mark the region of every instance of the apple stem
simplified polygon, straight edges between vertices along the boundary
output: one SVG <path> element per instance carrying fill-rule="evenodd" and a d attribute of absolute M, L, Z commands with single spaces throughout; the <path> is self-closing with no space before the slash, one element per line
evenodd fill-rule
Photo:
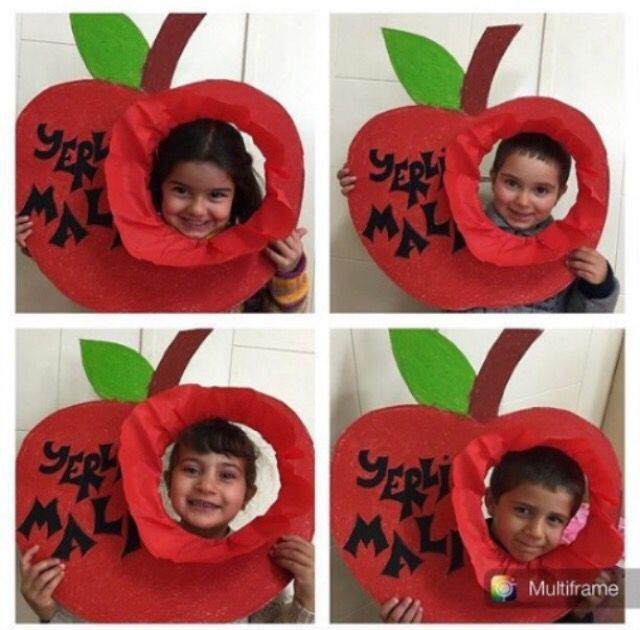
<path fill-rule="evenodd" d="M 496 417 L 499 412 L 499 406 L 503 397 L 505 389 L 517 365 L 534 341 L 542 334 L 542 330 L 534 329 L 530 330 L 506 330 L 501 333 L 489 351 L 481 368 L 476 378 L 470 398 L 470 416 L 478 421 L 486 421 Z"/>
<path fill-rule="evenodd" d="M 463 82 L 461 98 L 461 109 L 468 114 L 473 115 L 484 111 L 487 107 L 490 88 L 498 66 L 510 43 L 520 29 L 522 25 L 505 25 L 486 28 L 483 34 L 475 48 Z"/>
<path fill-rule="evenodd" d="M 180 331 L 173 340 L 164 353 L 155 371 L 148 389 L 148 396 L 152 396 L 167 389 L 178 385 L 189 362 L 202 343 L 213 329 L 193 329 L 195 330 Z"/>
<path fill-rule="evenodd" d="M 143 71 L 141 86 L 145 92 L 151 93 L 170 88 L 174 72 L 181 55 L 189 39 L 206 14 L 176 14 L 168 14 L 161 27 L 148 54 Z"/>

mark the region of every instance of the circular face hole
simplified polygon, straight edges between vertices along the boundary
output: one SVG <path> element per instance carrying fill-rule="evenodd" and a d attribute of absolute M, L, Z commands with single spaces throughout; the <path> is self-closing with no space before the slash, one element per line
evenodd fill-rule
<path fill-rule="evenodd" d="M 281 485 L 276 456 L 274 449 L 263 437 L 260 433 L 249 427 L 238 423 L 231 422 L 242 430 L 253 443 L 257 452 L 256 467 L 256 492 L 245 508 L 241 510 L 229 524 L 232 533 L 237 531 L 251 522 L 256 518 L 265 514 L 277 500 Z M 160 493 L 165 511 L 178 524 L 180 518 L 172 506 L 164 478 L 169 469 L 169 457 L 176 442 L 171 442 L 163 453 L 163 473 L 161 482 L 158 489 Z"/>
<path fill-rule="evenodd" d="M 486 209 L 491 204 L 496 205 L 496 193 L 491 178 L 491 172 L 494 164 L 497 148 L 501 141 L 497 141 L 489 152 L 482 158 L 479 169 L 481 174 L 478 191 L 481 207 Z M 557 221 L 565 218 L 576 201 L 578 192 L 578 186 L 575 165 L 575 161 L 572 157 L 572 163 L 566 190 L 556 201 L 552 203 L 551 216 Z M 527 169 L 527 165 L 535 167 L 538 160 L 525 155 L 525 160 L 517 164 L 519 168 L 516 174 L 520 175 L 523 167 L 527 176 L 532 177 L 533 173 Z M 507 203 L 514 197 L 508 195 L 509 191 L 504 185 L 499 188 L 503 193 L 502 202 Z M 535 191 L 532 191 L 532 200 L 536 203 Z M 511 227 L 518 228 L 518 223 L 514 222 Z M 533 178 L 531 182 L 536 184 L 537 180 Z M 553 171 L 557 172 L 558 168 L 552 167 Z"/>

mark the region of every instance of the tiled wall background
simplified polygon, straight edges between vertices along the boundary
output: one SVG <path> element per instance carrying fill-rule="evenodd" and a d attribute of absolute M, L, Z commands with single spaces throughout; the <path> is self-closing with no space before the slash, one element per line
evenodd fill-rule
<path fill-rule="evenodd" d="M 602 427 L 618 452 L 622 455 L 623 409 L 623 369 L 619 369 L 614 380 L 623 339 L 622 330 L 546 330 L 533 344 L 519 363 L 506 389 L 500 413 L 536 406 L 558 407 L 569 410 Z M 331 335 L 331 438 L 332 445 L 350 423 L 373 409 L 415 402 L 397 369 L 386 330 L 332 330 Z M 331 561 L 331 620 L 335 622 L 374 622 L 379 620 L 379 607 L 362 589 L 342 562 L 332 544 Z M 500 331 L 484 330 L 447 330 L 440 331 L 457 345 L 467 357 L 477 373 Z"/>
<path fill-rule="evenodd" d="M 205 340 L 191 360 L 181 382 L 215 386 L 250 387 L 281 400 L 294 410 L 313 437 L 315 407 L 314 386 L 314 332 L 309 330 L 243 330 L 217 329 Z M 41 420 L 58 409 L 75 404 L 99 399 L 93 390 L 82 368 L 79 339 L 98 339 L 121 343 L 141 353 L 155 367 L 178 331 L 174 330 L 17 330 L 16 379 L 17 387 L 16 410 L 16 437 L 18 450 L 27 432 Z M 36 618 L 18 593 L 17 600 L 17 621 L 37 622 Z"/>
<path fill-rule="evenodd" d="M 522 28 L 510 45 L 497 70 L 489 97 L 489 106 L 521 96 L 537 95 L 554 97 L 579 109 L 592 120 L 600 132 L 608 151 L 611 181 L 609 213 L 599 249 L 608 259 L 621 281 L 624 293 L 623 245 L 624 111 L 624 25 L 621 15 L 507 14 L 466 15 L 462 14 L 379 15 L 334 15 L 331 19 L 331 307 L 334 312 L 406 312 L 431 310 L 395 286 L 369 257 L 353 228 L 346 201 L 340 193 L 335 174 L 344 162 L 351 139 L 365 122 L 381 111 L 413 104 L 395 76 L 385 48 L 381 27 L 400 29 L 432 38 L 446 48 L 466 70 L 476 43 L 487 25 L 522 24 Z M 577 188 L 573 177 L 569 189 L 554 215 L 561 216 L 573 203 Z M 617 311 L 624 311 L 624 296 L 620 296 Z M 487 176 L 491 163 L 489 159 L 482 170 Z"/>
<path fill-rule="evenodd" d="M 172 85 L 177 86 L 207 79 L 227 79 L 246 82 L 272 96 L 286 108 L 298 128 L 305 154 L 305 170 L 308 175 L 314 173 L 314 123 L 316 99 L 314 67 L 315 59 L 314 41 L 315 35 L 313 15 L 209 14 L 200 24 L 189 41 L 177 66 Z M 18 46 L 17 51 L 17 112 L 21 111 L 37 94 L 49 86 L 69 81 L 91 78 L 76 48 L 67 14 L 23 15 L 17 17 Z M 41 274 L 32 260 L 18 252 L 16 259 L 17 289 L 17 311 L 57 312 L 87 310 L 67 299 Z M 314 178 L 307 175 L 299 223 L 309 230 L 304 243 L 311 271 L 314 263 Z M 151 46 L 165 16 L 160 14 L 129 14 Z M 263 163 L 259 153 L 252 149 L 259 174 Z"/>

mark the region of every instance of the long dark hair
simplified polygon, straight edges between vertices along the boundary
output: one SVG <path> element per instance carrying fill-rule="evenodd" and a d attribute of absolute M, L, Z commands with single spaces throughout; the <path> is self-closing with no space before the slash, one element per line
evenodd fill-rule
<path fill-rule="evenodd" d="M 177 126 L 160 142 L 155 153 L 153 168 L 149 185 L 154 206 L 160 213 L 162 201 L 162 184 L 178 163 L 191 161 L 198 162 L 211 162 L 226 172 L 235 184 L 235 191 L 231 209 L 230 224 L 245 223 L 258 208 L 262 201 L 262 192 L 253 165 L 253 158 L 246 150 L 242 136 L 234 126 L 226 122 L 215 119 L 201 118 Z"/>

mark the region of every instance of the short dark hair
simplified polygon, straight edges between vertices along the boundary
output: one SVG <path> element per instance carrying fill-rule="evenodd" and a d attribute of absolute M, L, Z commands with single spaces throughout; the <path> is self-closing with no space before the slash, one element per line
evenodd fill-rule
<path fill-rule="evenodd" d="M 585 494 L 586 486 L 584 474 L 577 462 L 560 450 L 555 448 L 544 446 L 538 446 L 524 451 L 508 451 L 494 467 L 490 480 L 490 489 L 493 499 L 497 502 L 502 495 L 525 483 L 541 485 L 554 493 L 560 487 L 573 497 L 572 516 L 578 510 Z"/>
<path fill-rule="evenodd" d="M 245 477 L 248 488 L 255 488 L 256 477 L 257 473 L 256 466 L 257 452 L 254 444 L 244 431 L 227 420 L 220 418 L 211 418 L 186 427 L 179 433 L 170 454 L 168 474 L 170 475 L 178 462 L 180 447 L 183 446 L 193 450 L 200 454 L 215 453 L 235 456 L 243 459 L 245 463 Z"/>
<path fill-rule="evenodd" d="M 211 162 L 227 173 L 236 186 L 231 209 L 230 224 L 245 223 L 262 204 L 262 192 L 253 165 L 253 158 L 246 150 L 243 139 L 239 131 L 231 124 L 218 119 L 201 118 L 176 126 L 159 144 L 156 151 L 149 186 L 154 206 L 160 213 L 162 200 L 162 185 L 178 163 L 185 162 Z"/>
<path fill-rule="evenodd" d="M 570 155 L 560 143 L 545 134 L 539 133 L 520 133 L 500 141 L 493 163 L 492 172 L 497 174 L 512 153 L 521 153 L 548 162 L 555 162 L 559 169 L 559 181 L 560 187 L 566 186 L 570 174 L 572 161 Z"/>

